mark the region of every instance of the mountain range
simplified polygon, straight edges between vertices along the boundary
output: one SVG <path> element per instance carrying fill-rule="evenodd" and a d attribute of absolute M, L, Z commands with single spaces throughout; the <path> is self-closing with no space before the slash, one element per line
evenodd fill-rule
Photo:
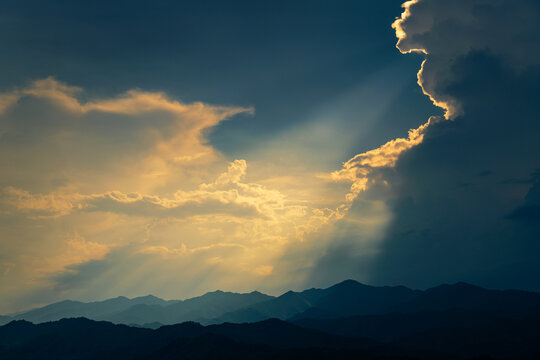
<path fill-rule="evenodd" d="M 228 322 L 235 323 L 254 322 L 272 318 L 287 320 L 336 318 L 352 316 L 384 314 L 396 312 L 405 313 L 427 311 L 438 311 L 456 308 L 465 309 L 499 310 L 532 308 L 540 305 L 540 294 L 516 290 L 490 290 L 464 283 L 439 286 L 425 290 L 414 290 L 401 286 L 388 286 L 378 287 L 365 285 L 352 280 L 347 280 L 325 289 L 310 289 L 300 292 L 289 291 L 277 297 L 266 295 L 257 291 L 243 294 L 219 291 L 212 292 L 186 300 L 163 300 L 151 295 L 130 299 L 123 297 L 88 303 L 68 300 L 52 304 L 14 315 L 0 317 L 0 324 L 5 324 L 13 320 L 26 320 L 33 323 L 39 323 L 67 318 L 83 317 L 93 320 L 155 328 L 159 326 L 191 321 L 207 325 Z"/>
<path fill-rule="evenodd" d="M 403 287 L 375 287 L 348 280 L 325 289 L 310 289 L 300 292 L 289 291 L 277 298 L 257 292 L 241 294 L 216 291 L 192 299 L 167 301 L 151 296 L 130 299 L 123 297 L 88 303 L 73 301 L 64 301 L 3 318 L 8 323 L 0 327 L 0 358 L 7 359 L 223 359 L 416 359 L 540 359 L 540 293 L 515 290 L 491 290 L 464 283 L 439 286 L 425 290 L 414 290 Z"/>
<path fill-rule="evenodd" d="M 514 313 L 479 313 L 475 310 L 446 310 L 434 314 L 429 312 L 362 316 L 349 318 L 306 320 L 294 323 L 273 319 L 252 323 L 234 324 L 228 323 L 204 326 L 193 322 L 162 326 L 158 330 L 95 321 L 82 318 L 63 319 L 58 321 L 35 324 L 22 320 L 17 320 L 0 327 L 0 358 L 5 360 L 38 359 L 66 360 L 71 359 L 130 359 L 137 360 L 172 359 L 359 359 L 373 360 L 392 359 L 398 360 L 427 359 L 447 360 L 454 359 L 538 359 L 540 355 L 540 312 Z"/>

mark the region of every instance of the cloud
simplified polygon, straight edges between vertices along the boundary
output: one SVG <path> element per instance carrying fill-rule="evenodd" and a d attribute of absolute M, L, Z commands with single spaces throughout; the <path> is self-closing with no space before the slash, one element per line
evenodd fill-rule
<path fill-rule="evenodd" d="M 467 281 L 499 288 L 517 287 L 538 290 L 538 265 L 532 254 L 537 252 L 539 228 L 533 220 L 537 215 L 536 203 L 531 200 L 535 191 L 535 180 L 508 181 L 508 179 L 525 179 L 540 164 L 540 149 L 536 140 L 540 134 L 540 126 L 536 120 L 538 91 L 535 84 L 540 80 L 538 24 L 539 4 L 534 1 L 453 1 L 422 0 L 406 2 L 404 15 L 393 24 L 399 40 L 398 47 L 404 53 L 422 50 L 426 58 L 419 74 L 419 83 L 425 92 L 447 110 L 445 118 L 456 121 L 437 121 L 424 128 L 422 142 L 402 153 L 390 171 L 385 172 L 383 179 L 387 185 L 383 197 L 391 210 L 391 219 L 372 271 L 371 280 L 375 283 L 408 284 L 419 288 L 443 282 Z M 374 196 L 374 192 L 368 188 L 366 196 Z"/>
<path fill-rule="evenodd" d="M 253 108 L 217 106 L 210 105 L 199 102 L 190 104 L 186 104 L 170 98 L 163 92 L 147 92 L 139 90 L 130 90 L 116 98 L 93 100 L 82 103 L 77 96 L 83 92 L 82 88 L 65 84 L 52 77 L 34 81 L 27 87 L 7 93 L 0 94 L 0 113 L 5 111 L 19 100 L 25 97 L 33 97 L 46 99 L 55 104 L 70 111 L 83 114 L 93 111 L 132 115 L 160 111 L 181 115 L 192 121 L 196 121 L 201 128 L 211 126 L 225 118 L 244 112 L 253 113 Z M 199 117 L 193 116 L 201 112 L 207 113 L 206 123 L 201 123 Z"/>
<path fill-rule="evenodd" d="M 464 112 L 460 101 L 450 96 L 445 90 L 456 78 L 453 65 L 457 59 L 474 51 L 487 51 L 502 59 L 510 66 L 518 70 L 537 65 L 540 61 L 540 50 L 536 49 L 537 40 L 533 34 L 538 34 L 540 27 L 536 20 L 540 14 L 538 4 L 533 1 L 523 0 L 518 1 L 502 0 L 491 1 L 487 0 L 459 0 L 455 1 L 433 0 L 414 0 L 403 3 L 404 13 L 392 25 L 398 38 L 397 48 L 403 53 L 417 52 L 425 54 L 426 58 L 418 75 L 418 82 L 426 95 L 430 96 L 434 104 L 446 109 L 446 119 L 453 119 Z"/>
<path fill-rule="evenodd" d="M 43 272 L 57 272 L 65 270 L 67 267 L 84 263 L 90 261 L 103 259 L 111 250 L 110 246 L 96 242 L 88 241 L 77 233 L 69 235 L 65 243 L 62 253 L 56 256 L 47 258 L 44 259 Z"/>
<path fill-rule="evenodd" d="M 540 129 L 536 120 L 538 91 L 534 85 L 540 77 L 539 25 L 537 20 L 540 8 L 535 1 L 460 1 L 417 0 L 405 2 L 403 14 L 393 24 L 398 40 L 397 46 L 401 53 L 416 52 L 425 58 L 417 75 L 418 84 L 434 104 L 446 111 L 443 117 L 433 116 L 425 123 L 410 131 L 407 137 L 391 140 L 379 147 L 359 154 L 344 163 L 343 168 L 327 175 L 325 179 L 352 184 L 346 198 L 347 217 L 333 225 L 343 227 L 359 208 L 377 199 L 387 210 L 387 222 L 382 225 L 376 245 L 357 254 L 351 252 L 372 237 L 356 234 L 335 242 L 320 254 L 312 254 L 317 260 L 311 268 L 311 281 L 327 278 L 327 284 L 346 273 L 354 273 L 374 284 L 406 284 L 417 287 L 432 286 L 442 282 L 468 281 L 495 287 L 521 287 L 538 290 L 538 278 L 527 274 L 538 273 L 538 266 L 530 254 L 538 251 L 537 238 L 540 230 L 533 220 L 537 217 L 537 204 L 530 201 L 532 180 L 509 183 L 508 179 L 524 179 L 540 162 L 540 150 L 535 139 L 540 135 Z"/>
<path fill-rule="evenodd" d="M 305 206 L 300 205 L 288 204 L 284 196 L 278 191 L 269 189 L 260 185 L 240 182 L 246 175 L 247 164 L 245 160 L 236 160 L 229 164 L 228 170 L 220 175 L 213 183 L 200 185 L 198 189 L 190 191 L 177 190 L 172 198 L 166 198 L 155 195 L 145 195 L 138 193 L 125 193 L 118 191 L 110 191 L 106 193 L 85 195 L 77 193 L 65 193 L 59 192 L 47 194 L 34 194 L 22 189 L 7 186 L 4 190 L 5 201 L 20 212 L 26 213 L 35 218 L 55 217 L 68 215 L 74 212 L 107 212 L 156 218 L 165 217 L 171 217 L 182 218 L 210 214 L 223 214 L 241 217 L 250 217 L 254 216 L 273 219 L 284 214 L 305 214 Z"/>
<path fill-rule="evenodd" d="M 289 274 L 306 272 L 313 263 L 309 249 L 323 250 L 337 238 L 328 229 L 345 217 L 352 204 L 343 199 L 347 184 L 326 183 L 315 174 L 333 171 L 338 163 L 355 152 L 360 142 L 364 150 L 402 132 L 406 141 L 409 123 L 402 122 L 388 135 L 388 121 L 401 101 L 413 74 L 399 71 L 408 66 L 395 60 L 385 40 L 391 35 L 378 20 L 387 17 L 396 4 L 381 2 L 369 7 L 380 16 L 371 17 L 367 23 L 352 15 L 364 5 L 350 4 L 345 27 L 318 28 L 315 20 L 307 22 L 328 40 L 322 53 L 320 37 L 306 31 L 294 21 L 287 25 L 291 31 L 250 44 L 261 49 L 245 56 L 245 42 L 238 42 L 234 35 L 224 48 L 223 34 L 192 47 L 193 39 L 184 39 L 192 51 L 186 58 L 184 50 L 171 55 L 168 41 L 159 41 L 154 51 L 129 41 L 118 41 L 118 23 L 111 23 L 114 35 L 104 40 L 118 51 L 103 51 L 103 41 L 71 27 L 69 32 L 54 30 L 54 22 L 33 13 L 16 15 L 30 24 L 47 23 L 40 30 L 57 51 L 33 57 L 40 46 L 20 46 L 20 40 L 11 45 L 33 54 L 12 56 L 2 91 L 14 89 L 0 96 L 0 169 L 0 262 L 11 269 L 3 280 L 2 309 L 8 296 L 15 311 L 22 306 L 19 300 L 32 298 L 44 302 L 68 298 L 89 299 L 154 292 L 159 296 L 182 297 L 218 288 L 236 290 L 303 288 L 302 277 Z M 111 249 L 102 259 L 88 257 L 85 262 L 68 265 L 51 279 L 36 275 L 36 268 L 46 269 L 39 259 L 55 259 L 67 253 L 66 234 L 78 233 L 89 244 L 101 244 Z M 374 210 L 374 216 L 353 219 L 357 227 L 347 230 L 354 235 L 382 227 L 387 218 Z M 308 47 L 290 57 L 289 51 L 282 52 L 277 63 L 272 55 L 285 43 L 293 45 L 298 40 Z M 370 47 L 369 56 L 341 67 L 349 55 L 357 58 L 357 44 Z M 11 39 L 27 38 L 28 28 L 9 23 Z M 277 264 L 297 244 L 306 252 L 292 256 L 286 266 Z M 57 78 L 44 78 L 13 88 L 23 79 L 57 73 Z M 82 54 L 72 40 L 88 37 Z M 254 109 L 234 104 L 257 104 L 257 118 L 248 118 Z M 25 289 L 50 291 L 24 297 Z M 226 47 L 234 58 L 215 57 Z M 227 106 L 195 102 L 186 99 L 203 99 Z M 330 15 L 343 21 L 343 9 Z M 325 5 L 314 12 L 329 15 Z M 211 24 L 213 20 L 203 15 L 199 20 Z M 237 244 L 241 247 L 220 247 L 216 244 Z M 133 39 L 129 30 L 119 38 Z M 420 112 L 411 102 L 408 111 Z M 131 56 L 140 50 L 149 56 Z M 262 72 L 259 59 L 267 62 Z M 333 41 L 334 35 L 347 43 Z M 168 54 L 164 64 L 161 50 Z M 312 56 L 326 52 L 330 57 Z M 243 25 L 251 26 L 249 17 Z M 239 29 L 234 24 L 231 34 Z M 321 231 L 327 236 L 314 236 Z"/>
<path fill-rule="evenodd" d="M 357 155 L 352 158 L 343 164 L 343 169 L 331 173 L 329 178 L 334 181 L 341 182 L 352 182 L 350 193 L 345 197 L 349 201 L 354 201 L 360 193 L 367 190 L 369 182 L 374 180 L 374 168 L 394 167 L 400 156 L 408 150 L 422 143 L 424 137 L 424 133 L 428 126 L 438 121 L 438 117 L 434 116 L 425 124 L 416 129 L 411 129 L 407 138 L 398 138 L 390 141 L 380 147 Z"/>
<path fill-rule="evenodd" d="M 417 75 L 419 85 L 435 106 L 445 109 L 444 119 L 452 120 L 464 113 L 463 103 L 446 90 L 461 80 L 455 66 L 460 59 L 476 51 L 488 52 L 500 58 L 510 67 L 517 71 L 536 66 L 540 61 L 540 52 L 537 48 L 538 39 L 532 35 L 540 32 L 540 26 L 536 20 L 540 15 L 540 7 L 532 1 L 524 0 L 516 2 L 507 0 L 490 1 L 486 0 L 461 0 L 449 2 L 442 0 L 413 0 L 403 3 L 404 12 L 392 25 L 398 39 L 396 46 L 401 53 L 421 53 L 425 58 Z M 372 168 L 387 167 L 393 168 L 402 154 L 423 142 L 425 134 L 429 127 L 441 121 L 441 117 L 431 116 L 427 122 L 414 129 L 410 129 L 408 138 L 397 138 L 375 149 L 356 155 L 344 164 L 343 169 L 334 172 L 328 177 L 335 181 L 352 182 L 351 190 L 346 199 L 352 201 L 362 192 L 366 191 L 370 183 L 375 181 L 376 176 Z"/>
<path fill-rule="evenodd" d="M 66 215 L 70 213 L 77 208 L 82 209 L 82 202 L 87 199 L 87 197 L 79 194 L 33 194 L 28 191 L 22 189 L 18 189 L 10 186 L 3 189 L 4 197 L 4 201 L 19 211 L 35 213 L 35 216 L 50 216 L 52 217 Z"/>
<path fill-rule="evenodd" d="M 18 93 L 1 93 L 0 96 L 0 114 L 4 113 L 6 110 L 12 106 L 19 100 L 20 96 Z"/>
<path fill-rule="evenodd" d="M 3 152 L 14 154 L 0 159 L 0 166 L 13 169 L 0 179 L 4 186 L 32 182 L 32 186 L 44 187 L 60 176 L 80 188 L 86 188 L 86 192 L 95 192 L 105 187 L 112 187 L 111 178 L 120 187 L 150 190 L 193 178 L 194 167 L 215 162 L 222 155 L 208 144 L 205 136 L 209 129 L 230 117 L 240 114 L 253 114 L 253 108 L 241 107 L 216 106 L 198 102 L 187 104 L 172 98 L 162 92 L 150 92 L 139 90 L 130 90 L 118 96 L 110 98 L 80 100 L 85 97 L 83 89 L 65 84 L 53 78 L 47 78 L 33 82 L 26 87 L 0 95 L 0 129 L 4 140 L 0 147 Z M 204 174 L 198 170 L 198 177 Z"/>
<path fill-rule="evenodd" d="M 0 263 L 3 267 L 3 273 L 6 289 L 17 291 L 21 291 L 21 285 L 41 286 L 47 283 L 47 279 L 66 272 L 72 272 L 70 268 L 94 261 L 103 260 L 116 246 L 87 240 L 77 232 L 65 234 L 60 240 L 60 242 L 54 250 L 54 254 L 47 253 L 36 256 L 30 255 L 30 252 L 16 256 L 11 256 L 11 261 Z M 8 276 L 12 273 L 23 273 L 27 276 L 17 278 L 22 282 L 13 287 Z"/>
<path fill-rule="evenodd" d="M 138 251 L 139 253 L 146 254 L 158 254 L 165 258 L 176 257 L 180 257 L 194 254 L 200 252 L 206 252 L 214 250 L 229 249 L 237 249 L 241 250 L 246 248 L 244 245 L 238 244 L 220 243 L 194 248 L 188 248 L 184 243 L 180 248 L 176 248 L 172 249 L 164 246 L 152 246 L 144 247 Z"/>
<path fill-rule="evenodd" d="M 313 234 L 344 217 L 347 211 L 341 196 L 335 198 L 333 190 L 321 195 L 326 184 L 315 177 L 315 170 L 280 168 L 283 178 L 276 178 L 275 169 L 255 160 L 255 172 L 244 158 L 228 162 L 206 139 L 209 129 L 236 114 L 253 112 L 251 108 L 215 106 L 201 103 L 185 104 L 161 92 L 128 91 L 122 95 L 99 99 L 86 96 L 84 90 L 47 77 L 12 92 L 13 99 L 0 117 L 0 122 L 5 130 L 0 147 L 4 156 L 0 157 L 0 165 L 7 170 L 0 175 L 0 227 L 6 240 L 0 243 L 2 270 L 13 298 L 23 297 L 32 289 L 42 289 L 46 298 L 54 298 L 66 293 L 92 295 L 98 286 L 104 289 L 113 278 L 127 281 L 125 291 L 135 291 L 138 287 L 155 288 L 150 279 L 159 277 L 160 291 L 171 292 L 166 286 L 179 271 L 187 275 L 194 284 L 177 289 L 211 290 L 217 287 L 238 289 L 240 281 L 249 291 L 261 280 L 275 287 L 286 287 L 282 274 L 285 268 L 276 269 L 276 264 L 292 243 L 313 241 Z M 296 187 L 291 190 L 289 182 L 281 179 L 293 179 Z M 289 267 L 303 267 L 301 263 L 290 263 Z M 196 285 L 196 279 L 209 278 Z"/>
<path fill-rule="evenodd" d="M 6 211 L 14 216 L 24 216 L 26 227 L 40 227 L 51 236 L 47 261 L 39 263 L 34 255 L 18 258 L 17 265 L 29 276 L 34 276 L 38 284 L 53 283 L 56 290 L 71 293 L 84 292 L 77 279 L 87 282 L 89 287 L 104 285 L 113 275 L 121 278 L 121 268 L 133 266 L 134 257 L 146 262 L 139 270 L 140 281 L 133 279 L 133 284 L 143 282 L 158 269 L 169 268 L 168 275 L 184 271 L 185 264 L 193 264 L 189 272 L 191 279 L 199 278 L 209 271 L 216 271 L 204 286 L 205 290 L 212 290 L 211 285 L 237 286 L 240 278 L 247 289 L 263 279 L 277 286 L 287 286 L 281 281 L 283 269 L 276 273 L 275 264 L 292 243 L 313 241 L 313 234 L 343 217 L 346 209 L 339 206 L 335 209 L 315 207 L 305 201 L 287 197 L 279 191 L 247 181 L 247 161 L 235 160 L 211 182 L 203 183 L 191 190 L 177 190 L 171 195 L 145 195 L 139 192 L 110 191 L 97 194 L 83 194 L 62 189 L 43 194 L 13 187 L 3 188 L 3 201 Z M 59 247 L 56 228 L 67 228 L 74 228 L 84 236 L 79 242 L 70 243 L 69 250 Z M 87 272 L 96 272 L 100 266 L 105 266 L 103 278 L 93 280 Z M 117 265 L 108 261 L 112 257 L 124 259 Z M 73 251 L 79 245 L 81 255 L 76 257 Z M 303 266 L 297 262 L 290 267 Z M 165 282 L 165 274 L 158 276 Z"/>

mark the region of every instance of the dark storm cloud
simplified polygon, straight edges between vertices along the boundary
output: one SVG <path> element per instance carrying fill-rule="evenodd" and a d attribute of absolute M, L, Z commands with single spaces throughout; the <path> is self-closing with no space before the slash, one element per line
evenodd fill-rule
<path fill-rule="evenodd" d="M 537 18 L 540 8 L 535 1 L 459 1 L 421 0 L 408 2 L 409 8 L 400 25 L 395 25 L 399 39 L 398 47 L 403 52 L 423 52 L 427 58 L 419 75 L 419 83 L 435 102 L 448 111 L 446 118 L 455 121 L 437 121 L 427 124 L 419 144 L 400 155 L 395 167 L 381 172 L 388 186 L 386 190 L 370 189 L 358 195 L 356 203 L 368 197 L 384 199 L 390 208 L 391 220 L 375 257 L 366 260 L 364 255 L 356 255 L 358 263 L 372 263 L 370 282 L 381 284 L 405 284 L 422 288 L 444 282 L 468 281 L 490 286 L 540 289 L 540 266 L 536 260 L 540 245 L 538 241 L 540 230 L 536 197 L 537 182 L 534 173 L 540 163 L 540 123 L 538 119 L 538 107 L 540 75 L 538 25 Z M 315 268 L 340 269 L 343 250 L 350 240 L 340 248 L 335 247 L 322 256 Z M 348 238 L 360 243 L 367 240 L 360 234 L 349 233 Z M 355 277 L 362 277 L 358 269 Z"/>
<path fill-rule="evenodd" d="M 508 181 L 509 178 L 524 179 L 540 164 L 540 127 L 537 104 L 540 93 L 536 85 L 540 79 L 540 70 L 533 68 L 519 73 L 507 67 L 501 61 L 490 53 L 476 52 L 465 56 L 455 63 L 454 70 L 462 79 L 446 89 L 447 93 L 461 102 L 465 113 L 453 122 L 440 123 L 429 129 L 423 144 L 404 155 L 398 163 L 392 183 L 393 191 L 392 205 L 394 216 L 373 274 L 374 281 L 384 283 L 405 283 L 421 286 L 427 286 L 443 281 L 471 281 L 497 287 L 523 287 L 540 290 L 540 266 L 535 258 L 540 248 L 538 237 L 540 230 L 537 181 Z M 487 177 L 484 168 L 494 169 Z"/>

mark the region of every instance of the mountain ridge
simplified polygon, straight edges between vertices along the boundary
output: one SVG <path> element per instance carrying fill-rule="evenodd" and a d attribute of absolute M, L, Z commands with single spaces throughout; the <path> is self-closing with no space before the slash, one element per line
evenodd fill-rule
<path fill-rule="evenodd" d="M 492 310 L 512 308 L 531 308 L 540 305 L 540 293 L 518 290 L 492 290 L 462 282 L 440 285 L 424 290 L 416 290 L 401 286 L 371 286 L 349 279 L 324 289 L 312 288 L 298 292 L 290 290 L 276 297 L 256 291 L 248 293 L 238 293 L 216 290 L 196 297 L 183 300 L 163 300 L 151 294 L 130 299 L 122 296 L 105 300 L 86 303 L 72 300 L 65 300 L 12 316 L 0 316 L 0 325 L 13 320 L 28 320 L 35 323 L 39 323 L 67 318 L 85 317 L 90 319 L 142 327 L 157 328 L 162 325 L 193 321 L 208 325 L 228 322 L 235 323 L 256 322 L 272 318 L 295 321 L 306 318 L 334 318 L 399 312 L 403 313 L 442 310 L 455 308 L 470 309 L 478 308 Z"/>
<path fill-rule="evenodd" d="M 435 313 L 400 313 L 332 319 L 306 320 L 296 323 L 287 322 L 277 319 L 268 319 L 260 322 L 239 324 L 226 323 L 206 326 L 193 322 L 162 326 L 156 330 L 139 328 L 82 318 L 63 319 L 58 321 L 34 324 L 24 320 L 17 320 L 0 327 L 0 358 L 8 360 L 37 358 L 61 360 L 76 359 L 127 359 L 254 359 L 325 359 L 329 358 L 350 359 L 423 359 L 427 360 L 474 359 L 537 359 L 540 355 L 540 309 L 512 313 L 488 311 L 480 314 L 475 310 L 446 310 Z"/>

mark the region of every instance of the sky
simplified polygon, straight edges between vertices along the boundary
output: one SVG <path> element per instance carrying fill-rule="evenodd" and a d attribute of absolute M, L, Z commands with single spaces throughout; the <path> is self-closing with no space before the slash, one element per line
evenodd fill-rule
<path fill-rule="evenodd" d="M 308 0 L 262 2 L 250 1 L 95 1 L 86 3 L 56 0 L 46 2 L 6 0 L 0 6 L 0 194 L 0 313 L 6 314 L 65 299 L 92 301 L 121 295 L 131 297 L 151 294 L 168 299 L 183 299 L 218 289 L 241 292 L 257 290 L 270 294 L 326 286 L 349 278 L 374 285 L 403 285 L 420 288 L 461 281 L 494 288 L 515 288 L 540 291 L 540 142 L 540 126 L 536 109 L 540 95 L 540 6 L 535 0 L 430 0 L 396 1 Z"/>

